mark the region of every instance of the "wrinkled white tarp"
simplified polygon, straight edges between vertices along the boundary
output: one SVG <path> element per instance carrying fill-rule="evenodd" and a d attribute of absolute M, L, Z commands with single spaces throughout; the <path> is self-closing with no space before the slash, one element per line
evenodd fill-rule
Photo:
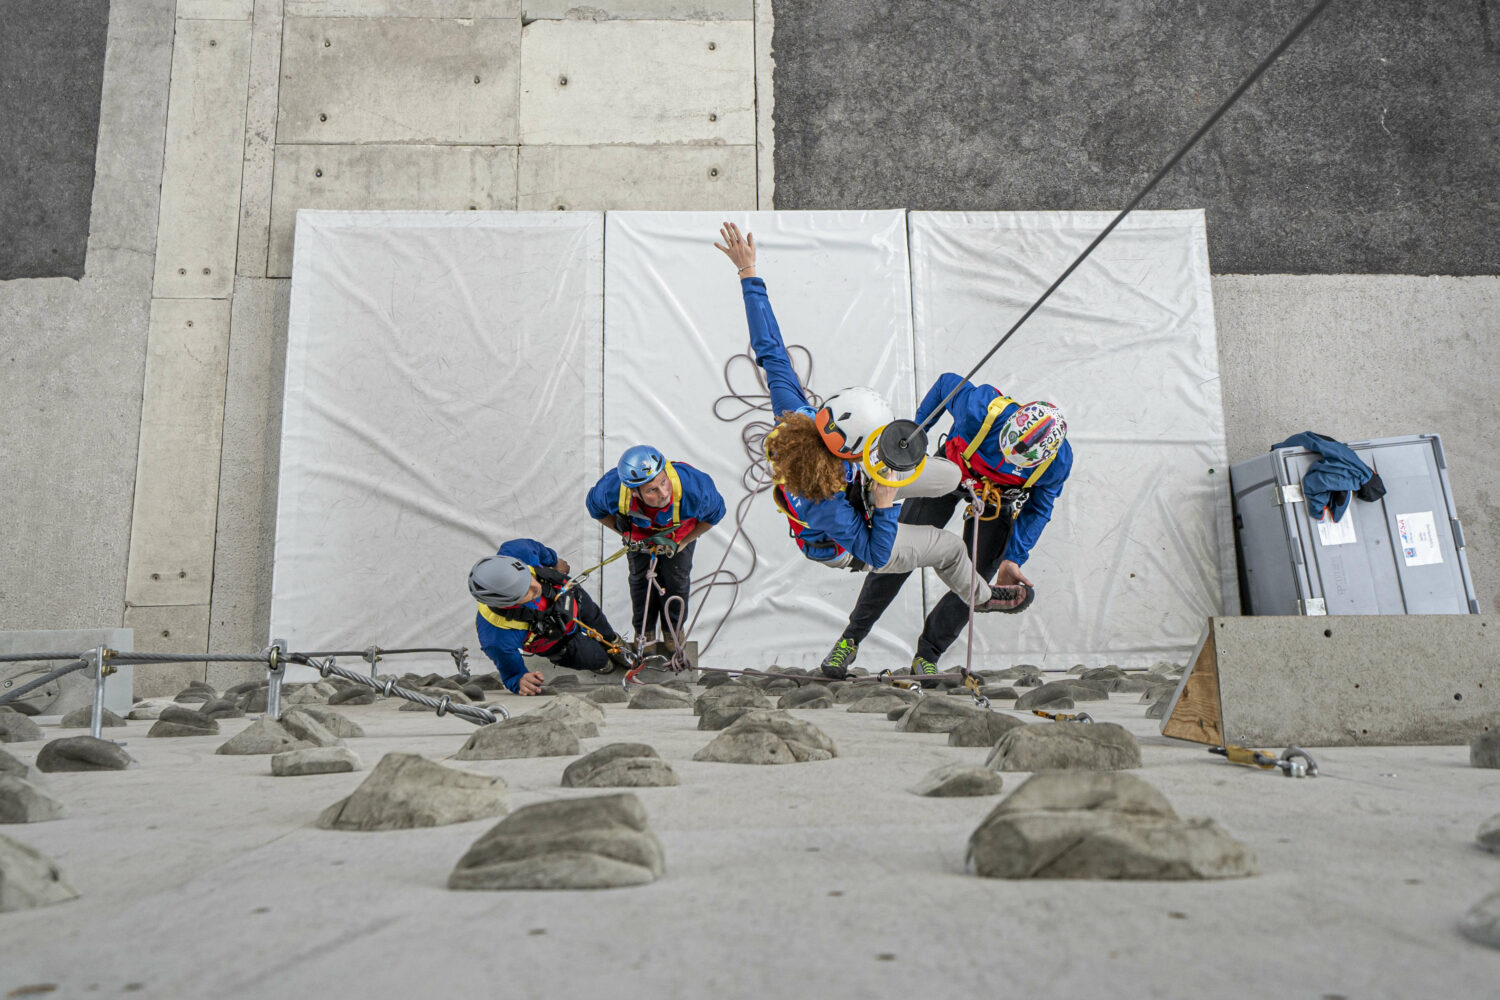
<path fill-rule="evenodd" d="M 1079 662 L 1136 666 L 1183 657 L 1199 638 L 1208 617 L 1238 605 L 1229 514 L 1228 477 L 1204 219 L 1202 211 L 1135 212 L 1117 228 L 974 377 L 1021 400 L 1048 399 L 1063 408 L 1076 459 L 1050 525 L 1022 571 L 1037 585 L 1037 602 L 1022 616 L 987 616 L 976 630 L 976 658 L 986 664 L 1028 662 L 1059 669 Z M 914 213 L 910 215 L 919 394 L 943 371 L 967 372 L 1114 216 L 1112 212 Z M 943 662 L 962 663 L 962 639 Z M 945 433 L 952 424 L 945 416 L 933 430 Z"/>
<path fill-rule="evenodd" d="M 740 285 L 734 266 L 713 246 L 723 220 L 755 234 L 759 269 L 787 344 L 810 350 L 813 370 L 805 382 L 824 396 L 852 383 L 871 385 L 889 396 L 899 413 L 914 409 L 909 272 L 904 212 L 610 213 L 606 221 L 604 455 L 607 466 L 629 445 L 647 442 L 713 476 L 731 513 L 699 542 L 694 561 L 695 578 L 718 566 L 734 530 L 735 510 L 747 493 L 743 481 L 750 457 L 741 436 L 746 423 L 770 419 L 769 409 L 749 415 L 729 400 L 714 414 L 715 401 L 732 391 L 749 395 L 764 393 L 757 369 L 745 358 L 724 366 L 750 347 Z M 735 543 L 724 568 L 741 576 L 750 568 L 750 542 L 757 560 L 753 581 L 740 589 L 732 614 L 702 663 L 725 666 L 815 666 L 839 637 L 864 577 L 815 564 L 801 556 L 768 492 L 749 505 L 745 537 Z M 861 662 L 907 665 L 912 654 L 901 640 L 920 626 L 921 588 L 914 585 L 891 608 L 862 651 Z M 624 559 L 608 568 L 604 607 L 615 626 L 625 632 L 631 624 Z M 734 588 L 717 586 L 704 603 L 695 637 L 704 642 L 728 608 Z"/>
<path fill-rule="evenodd" d="M 271 631 L 298 649 L 467 645 L 481 666 L 465 578 L 470 565 L 508 538 L 528 535 L 565 549 L 576 559 L 597 562 L 598 526 L 579 514 L 583 492 L 599 474 L 602 317 L 602 215 L 598 213 L 404 213 L 303 212 L 298 215 L 287 358 Z M 398 672 L 419 661 L 403 659 L 381 669 Z M 452 669 L 452 662 L 438 658 L 432 669 Z"/>
<path fill-rule="evenodd" d="M 289 339 L 271 631 L 300 648 L 467 644 L 482 669 L 465 582 L 468 566 L 508 537 L 537 537 L 583 568 L 617 547 L 586 514 L 583 495 L 626 446 L 644 440 L 715 477 L 731 513 L 698 547 L 694 576 L 705 577 L 723 557 L 746 486 L 745 426 L 769 416 L 720 397 L 762 392 L 748 349 L 742 301 L 733 268 L 711 245 L 725 217 L 756 233 L 762 274 L 787 341 L 812 351 L 811 387 L 825 394 L 852 383 L 876 385 L 906 414 L 942 370 L 966 371 L 1111 216 L 1101 213 L 912 213 L 890 212 L 797 213 L 495 213 L 299 212 Z M 976 377 L 1020 397 L 1050 398 L 1064 408 L 1077 454 L 1074 474 L 1026 572 L 1040 586 L 1037 604 L 1025 615 L 980 618 L 976 665 L 1138 663 L 1185 656 L 1209 615 L 1236 604 L 1212 307 L 1201 212 L 1154 212 L 1132 215 Z M 786 523 L 764 493 L 755 499 L 724 568 L 743 576 L 753 542 L 759 562 L 704 665 L 815 665 L 840 633 L 863 578 L 807 563 L 787 536 Z M 921 606 L 945 592 L 938 581 L 912 579 L 860 652 L 861 666 L 905 666 L 920 628 Z M 623 560 L 589 583 L 619 630 L 630 630 Z M 695 638 L 704 643 L 729 604 L 730 587 L 704 598 Z M 943 662 L 962 663 L 962 638 Z"/>

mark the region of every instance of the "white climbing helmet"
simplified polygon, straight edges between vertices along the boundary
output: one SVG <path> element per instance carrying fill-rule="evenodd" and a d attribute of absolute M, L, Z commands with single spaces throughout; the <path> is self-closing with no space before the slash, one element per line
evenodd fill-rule
<path fill-rule="evenodd" d="M 1018 468 L 1033 468 L 1055 456 L 1066 437 L 1067 429 L 1063 415 L 1053 403 L 1042 401 L 1033 401 L 1019 406 L 1005 419 L 999 431 L 998 447 L 1002 457 L 1008 464 Z"/>
<path fill-rule="evenodd" d="M 880 429 L 891 422 L 894 416 L 890 404 L 875 390 L 865 386 L 855 386 L 842 389 L 828 398 L 814 416 L 814 422 L 827 447 L 840 458 L 856 461 L 862 457 L 868 442 L 873 440 Z"/>

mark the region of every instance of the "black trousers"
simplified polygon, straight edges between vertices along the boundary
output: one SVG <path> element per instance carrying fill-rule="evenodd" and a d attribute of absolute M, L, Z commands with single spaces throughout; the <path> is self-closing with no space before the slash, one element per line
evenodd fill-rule
<path fill-rule="evenodd" d="M 864 640 L 911 574 L 869 573 L 842 636 L 855 644 Z M 935 663 L 965 628 L 968 618 L 968 604 L 949 589 L 928 614 L 915 653 Z M 992 581 L 1001 561 L 1013 526 L 1013 518 L 1003 513 L 992 521 L 965 521 L 963 536 L 966 551 L 973 551 L 975 524 L 979 526 L 977 561 L 980 578 Z M 956 492 L 939 497 L 916 498 L 903 501 L 899 522 L 944 527 L 964 498 Z"/>
<path fill-rule="evenodd" d="M 682 611 L 675 614 L 675 624 L 680 630 L 685 624 L 695 542 L 680 549 L 673 557 L 658 557 L 656 567 L 657 581 L 666 593 L 652 592 L 647 606 L 648 583 L 647 576 L 651 558 L 649 554 L 632 552 L 627 555 L 629 570 L 629 587 L 633 610 L 632 623 L 637 636 L 656 633 L 663 618 L 663 609 L 667 598 L 675 596 L 682 599 Z"/>
<path fill-rule="evenodd" d="M 606 668 L 609 663 L 607 649 L 598 641 L 578 628 L 566 640 L 544 654 L 545 658 L 556 665 L 581 670 L 596 671 Z M 607 640 L 614 641 L 618 636 L 595 601 L 582 588 L 574 590 L 577 600 L 577 620 L 595 630 Z"/>

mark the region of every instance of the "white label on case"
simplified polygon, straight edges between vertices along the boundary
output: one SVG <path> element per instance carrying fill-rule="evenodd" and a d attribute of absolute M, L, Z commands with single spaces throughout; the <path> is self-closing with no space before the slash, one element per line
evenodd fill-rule
<path fill-rule="evenodd" d="M 1330 546 L 1357 543 L 1354 526 L 1354 518 L 1352 510 L 1346 510 L 1344 518 L 1340 521 L 1334 522 L 1330 511 L 1325 510 L 1324 514 L 1316 523 L 1320 541 L 1323 546 Z"/>
<path fill-rule="evenodd" d="M 1443 562 L 1433 511 L 1396 514 L 1396 522 L 1405 565 L 1409 567 L 1436 564 Z"/>

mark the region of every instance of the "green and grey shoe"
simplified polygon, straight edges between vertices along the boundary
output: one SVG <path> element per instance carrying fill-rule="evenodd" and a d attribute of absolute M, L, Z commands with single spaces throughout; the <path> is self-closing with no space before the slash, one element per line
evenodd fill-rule
<path fill-rule="evenodd" d="M 849 665 L 853 663 L 857 656 L 858 644 L 845 639 L 841 638 L 824 658 L 821 664 L 821 670 L 824 675 L 833 679 L 843 679 L 847 677 Z"/>
<path fill-rule="evenodd" d="M 911 673 L 920 677 L 925 676 L 934 676 L 938 674 L 937 664 L 918 655 L 914 657 L 911 666 Z M 931 689 L 937 686 L 937 681 L 921 680 L 922 687 Z"/>

